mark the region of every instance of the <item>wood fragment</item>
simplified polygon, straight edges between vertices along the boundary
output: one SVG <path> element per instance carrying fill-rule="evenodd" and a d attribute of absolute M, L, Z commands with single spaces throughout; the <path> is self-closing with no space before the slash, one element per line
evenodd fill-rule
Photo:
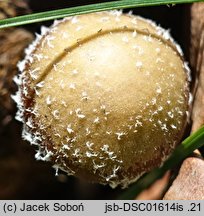
<path fill-rule="evenodd" d="M 167 193 L 165 195 L 163 199 L 166 200 L 204 200 L 204 189 L 203 185 L 204 181 L 204 162 L 201 158 L 193 157 L 188 157 L 183 163 L 179 171 L 179 173 L 177 177 L 174 181 L 172 185 L 169 189 Z"/>

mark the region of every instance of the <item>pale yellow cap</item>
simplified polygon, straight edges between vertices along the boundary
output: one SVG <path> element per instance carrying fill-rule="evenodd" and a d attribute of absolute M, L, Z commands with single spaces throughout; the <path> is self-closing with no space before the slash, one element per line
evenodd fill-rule
<path fill-rule="evenodd" d="M 37 144 L 40 148 L 35 158 L 52 161 L 55 166 L 71 174 L 85 178 L 90 181 L 105 184 L 109 184 L 113 187 L 120 185 L 124 187 L 136 180 L 144 173 L 162 164 L 175 147 L 181 140 L 185 128 L 187 116 L 189 91 L 187 77 L 187 68 L 182 58 L 178 45 L 174 44 L 168 33 L 148 20 L 132 15 L 125 15 L 118 11 L 91 14 L 68 18 L 56 23 L 49 29 L 44 29 L 44 33 L 29 50 L 26 59 L 23 63 L 23 71 L 20 77 L 20 93 L 22 98 L 19 105 L 21 116 L 24 122 L 24 137 L 32 143 Z"/>

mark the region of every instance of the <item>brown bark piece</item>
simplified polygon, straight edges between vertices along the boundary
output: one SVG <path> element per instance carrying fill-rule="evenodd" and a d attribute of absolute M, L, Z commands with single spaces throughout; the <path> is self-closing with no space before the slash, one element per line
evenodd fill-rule
<path fill-rule="evenodd" d="M 188 157 L 183 163 L 180 169 L 179 173 L 177 177 L 168 191 L 165 195 L 163 199 L 166 200 L 204 200 L 204 189 L 203 185 L 204 181 L 204 162 L 202 159 L 194 157 Z"/>
<path fill-rule="evenodd" d="M 196 91 L 192 112 L 192 122 L 193 120 L 192 128 L 192 132 L 196 131 L 197 129 L 203 125 L 204 125 L 204 3 L 196 3 L 192 5 L 191 10 L 191 45 L 190 56 L 191 65 L 193 69 L 196 73 L 195 87 Z"/>

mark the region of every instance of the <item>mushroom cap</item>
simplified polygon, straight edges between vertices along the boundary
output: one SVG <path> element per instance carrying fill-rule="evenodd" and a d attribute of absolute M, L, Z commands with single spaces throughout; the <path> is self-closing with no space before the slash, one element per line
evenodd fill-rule
<path fill-rule="evenodd" d="M 180 48 L 173 41 L 168 32 L 157 26 L 152 22 L 136 16 L 124 14 L 118 11 L 112 11 L 76 16 L 58 21 L 49 29 L 44 28 L 42 33 L 27 51 L 27 57 L 19 66 L 21 73 L 17 80 L 19 90 L 16 97 L 18 101 L 19 110 L 17 117 L 24 122 L 23 137 L 32 143 L 38 145 L 39 150 L 36 155 L 37 159 L 52 161 L 56 169 L 60 168 L 66 172 L 86 179 L 92 182 L 97 182 L 114 187 L 118 185 L 125 187 L 132 182 L 136 181 L 141 175 L 162 164 L 182 138 L 187 119 L 189 91 L 188 82 L 188 68 L 183 60 Z"/>

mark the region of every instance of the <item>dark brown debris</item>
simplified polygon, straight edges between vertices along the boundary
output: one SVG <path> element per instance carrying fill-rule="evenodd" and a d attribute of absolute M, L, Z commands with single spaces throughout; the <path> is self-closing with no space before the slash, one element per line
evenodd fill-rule
<path fill-rule="evenodd" d="M 0 3 L 0 19 L 9 18 L 9 17 L 13 17 L 30 13 L 30 10 L 28 6 L 28 2 L 25 0 L 1 0 Z"/>

